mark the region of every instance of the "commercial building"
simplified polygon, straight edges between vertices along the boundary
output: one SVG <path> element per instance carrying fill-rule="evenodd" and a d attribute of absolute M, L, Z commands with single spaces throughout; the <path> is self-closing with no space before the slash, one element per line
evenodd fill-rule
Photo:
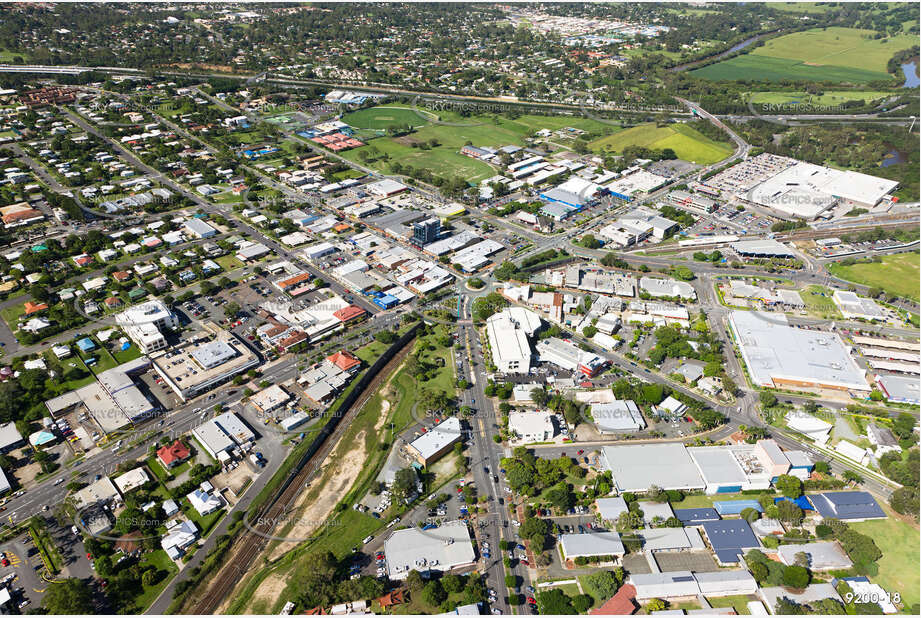
<path fill-rule="evenodd" d="M 622 177 L 605 186 L 605 188 L 614 196 L 629 202 L 635 197 L 643 195 L 651 192 L 665 184 L 669 180 L 666 178 L 642 169 L 637 170 Z"/>
<path fill-rule="evenodd" d="M 760 547 L 758 540 L 747 521 L 740 519 L 731 519 L 712 522 L 704 522 L 702 527 L 719 563 L 724 565 L 738 563 L 744 553 L 750 549 L 756 549 Z"/>
<path fill-rule="evenodd" d="M 789 565 L 796 565 L 797 554 L 805 553 L 808 559 L 807 567 L 811 570 L 816 571 L 835 569 L 848 569 L 854 565 L 837 542 L 831 541 L 819 541 L 799 544 L 782 545 L 776 550 L 782 564 Z"/>
<path fill-rule="evenodd" d="M 591 416 L 597 429 L 602 433 L 626 433 L 639 431 L 646 427 L 646 422 L 639 408 L 632 400 L 616 400 L 610 403 L 596 404 L 591 405 Z"/>
<path fill-rule="evenodd" d="M 784 599 L 800 605 L 805 605 L 826 599 L 832 599 L 842 603 L 844 602 L 830 583 L 815 583 L 809 585 L 804 589 L 800 591 L 784 587 L 767 587 L 759 589 L 758 593 L 772 614 L 779 600 Z"/>
<path fill-rule="evenodd" d="M 391 580 L 404 580 L 412 570 L 426 575 L 432 572 L 447 572 L 457 568 L 473 566 L 475 559 L 475 554 L 467 524 L 462 521 L 453 521 L 432 529 L 423 531 L 414 527 L 395 531 L 384 544 L 384 549 L 387 571 Z"/>
<path fill-rule="evenodd" d="M 607 446 L 602 448 L 601 460 L 604 467 L 612 472 L 614 482 L 619 492 L 643 492 L 653 485 L 665 489 L 702 490 L 706 485 L 684 445 L 675 443 Z"/>
<path fill-rule="evenodd" d="M 622 215 L 613 222 L 601 228 L 598 233 L 602 237 L 622 247 L 627 247 L 641 242 L 649 237 L 653 237 L 660 240 L 664 239 L 679 228 L 679 223 L 663 217 L 653 210 L 643 207 L 637 207 Z"/>
<path fill-rule="evenodd" d="M 441 232 L 441 223 L 439 218 L 431 217 L 418 221 L 412 223 L 412 243 L 420 247 L 423 247 L 437 240 Z"/>
<path fill-rule="evenodd" d="M 613 556 L 619 558 L 625 554 L 625 549 L 618 532 L 592 532 L 584 534 L 562 534 L 559 538 L 564 557 L 569 561 L 581 557 Z"/>
<path fill-rule="evenodd" d="M 249 397 L 249 401 L 260 413 L 269 413 L 283 406 L 291 400 L 291 395 L 286 392 L 280 385 L 274 384 Z"/>
<path fill-rule="evenodd" d="M 757 385 L 772 388 L 817 388 L 867 393 L 871 390 L 864 373 L 858 366 L 837 334 L 821 331 L 799 329 L 788 325 L 786 317 L 781 314 L 749 311 L 732 311 L 729 320 L 732 331 L 752 380 Z"/>
<path fill-rule="evenodd" d="M 595 501 L 598 513 L 602 520 L 612 522 L 616 522 L 622 513 L 627 511 L 628 507 L 625 501 L 621 496 L 606 498 L 597 498 Z"/>
<path fill-rule="evenodd" d="M 735 252 L 744 257 L 767 258 L 782 258 L 787 259 L 796 257 L 795 251 L 778 241 L 771 239 L 756 239 L 754 240 L 744 240 L 731 243 L 730 246 Z"/>
<path fill-rule="evenodd" d="M 602 187 L 593 182 L 577 176 L 572 176 L 568 180 L 553 188 L 539 194 L 540 198 L 553 202 L 558 202 L 576 209 L 580 209 L 595 202 L 598 196 L 602 191 Z"/>
<path fill-rule="evenodd" d="M 705 490 L 707 494 L 726 493 L 736 493 L 744 490 L 767 489 L 771 484 L 772 474 L 755 452 L 754 445 L 742 444 L 738 445 L 710 447 L 693 447 L 686 449 L 700 472 L 705 484 Z"/>
<path fill-rule="evenodd" d="M 828 441 L 833 426 L 830 424 L 810 414 L 803 412 L 792 411 L 785 416 L 788 428 L 803 434 L 819 444 L 824 444 Z"/>
<path fill-rule="evenodd" d="M 915 405 L 921 404 L 921 394 L 917 378 L 907 378 L 903 376 L 878 375 L 876 378 L 876 384 L 889 401 L 894 401 L 900 403 L 909 403 Z"/>
<path fill-rule="evenodd" d="M 530 367 L 533 356 L 530 339 L 541 326 L 540 317 L 532 311 L 519 307 L 511 307 L 488 317 L 486 324 L 486 332 L 493 363 L 500 373 L 527 373 Z"/>
<path fill-rule="evenodd" d="M 656 278 L 645 276 L 640 278 L 639 283 L 640 290 L 653 297 L 659 298 L 664 297 L 687 299 L 696 299 L 696 294 L 693 287 L 689 283 L 666 279 Z"/>
<path fill-rule="evenodd" d="M 200 219 L 196 218 L 191 218 L 184 223 L 184 227 L 187 232 L 196 238 L 202 239 L 205 238 L 209 238 L 217 234 L 217 232 L 212 226 Z"/>
<path fill-rule="evenodd" d="M 151 300 L 128 308 L 116 316 L 116 323 L 122 327 L 126 334 L 139 348 L 145 355 L 166 348 L 168 344 L 163 331 L 177 328 L 179 324 L 178 318 L 161 300 Z"/>
<path fill-rule="evenodd" d="M 866 430 L 867 437 L 871 444 L 875 445 L 875 455 L 877 459 L 887 452 L 892 452 L 901 453 L 901 447 L 898 440 L 888 428 L 878 426 L 874 424 L 868 424 Z"/>
<path fill-rule="evenodd" d="M 422 466 L 426 466 L 435 461 L 451 450 L 454 444 L 462 440 L 463 434 L 460 421 L 457 417 L 451 416 L 422 435 L 406 445 L 406 452 Z"/>
<path fill-rule="evenodd" d="M 575 372 L 590 377 L 598 373 L 608 362 L 596 354 L 583 350 L 571 342 L 555 337 L 551 337 L 540 341 L 535 346 L 540 362 L 549 362 L 565 370 Z"/>
<path fill-rule="evenodd" d="M 856 293 L 843 290 L 835 290 L 832 297 L 835 303 L 845 318 L 856 318 L 873 321 L 874 320 L 886 320 L 885 310 L 872 299 L 858 297 Z"/>
<path fill-rule="evenodd" d="M 14 422 L 8 422 L 0 425 L 0 453 L 6 453 L 25 444 L 24 439 L 16 427 Z"/>
<path fill-rule="evenodd" d="M 146 356 L 136 359 L 97 374 L 97 381 L 44 402 L 52 417 L 57 418 L 82 406 L 105 433 L 111 433 L 151 414 L 156 408 L 134 383 L 134 377 L 146 371 L 150 366 L 150 361 Z"/>
<path fill-rule="evenodd" d="M 142 486 L 152 480 L 143 467 L 138 467 L 124 473 L 112 480 L 123 496 L 128 493 Z"/>
<path fill-rule="evenodd" d="M 229 380 L 234 376 L 258 365 L 259 361 L 257 355 L 230 333 L 212 324 L 204 324 L 211 333 L 205 333 L 181 348 L 153 360 L 154 369 L 182 400 L 186 401 L 194 396 Z"/>
<path fill-rule="evenodd" d="M 698 194 L 693 194 L 689 192 L 680 190 L 676 190 L 669 193 L 666 200 L 672 205 L 702 214 L 707 214 L 713 212 L 717 207 L 717 203 L 713 200 Z"/>
<path fill-rule="evenodd" d="M 220 460 L 228 459 L 230 452 L 251 443 L 255 440 L 255 435 L 249 427 L 235 414 L 231 412 L 226 412 L 191 430 L 192 434 L 207 452 L 214 458 Z"/>
<path fill-rule="evenodd" d="M 514 411 L 509 413 L 508 428 L 510 433 L 518 438 L 523 443 L 543 442 L 552 439 L 556 433 L 556 428 L 551 413 L 542 411 Z"/>
<path fill-rule="evenodd" d="M 821 516 L 828 519 L 832 518 L 847 521 L 861 521 L 869 519 L 878 519 L 887 518 L 885 513 L 870 493 L 861 491 L 844 491 L 842 492 L 825 492 L 807 495 L 809 500 Z"/>
<path fill-rule="evenodd" d="M 92 506 L 98 503 L 106 503 L 112 500 L 120 500 L 121 496 L 116 486 L 108 476 L 104 476 L 89 485 L 73 493 L 71 498 L 76 509 L 79 511 L 86 507 Z"/>
<path fill-rule="evenodd" d="M 696 526 L 708 521 L 716 521 L 721 518 L 714 508 L 701 507 L 702 508 L 674 509 L 674 515 L 684 526 Z"/>

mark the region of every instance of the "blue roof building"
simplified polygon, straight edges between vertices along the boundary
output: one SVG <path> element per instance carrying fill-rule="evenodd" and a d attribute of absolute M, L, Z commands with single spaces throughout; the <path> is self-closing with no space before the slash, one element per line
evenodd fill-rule
<path fill-rule="evenodd" d="M 815 510 L 824 518 L 834 518 L 849 521 L 883 518 L 887 517 L 872 495 L 867 492 L 859 491 L 848 491 L 844 492 L 825 492 L 808 496 L 809 501 L 815 506 Z"/>
<path fill-rule="evenodd" d="M 88 352 L 93 350 L 96 348 L 96 344 L 88 337 L 86 337 L 77 341 L 77 345 L 82 352 Z"/>
<path fill-rule="evenodd" d="M 808 498 L 804 494 L 796 499 L 792 499 L 785 497 L 779 497 L 774 499 L 774 503 L 776 504 L 782 501 L 789 501 L 795 504 L 799 507 L 804 511 L 814 511 L 813 505 L 809 502 Z"/>
<path fill-rule="evenodd" d="M 722 564 L 734 564 L 740 562 L 740 556 L 750 549 L 755 549 L 760 547 L 758 540 L 747 521 L 740 519 L 733 519 L 702 523 L 704 530 L 718 560 Z"/>
<path fill-rule="evenodd" d="M 720 516 L 714 508 L 689 508 L 687 509 L 674 509 L 674 515 L 681 521 L 683 525 L 699 525 L 705 522 L 712 521 L 720 521 Z"/>
<path fill-rule="evenodd" d="M 760 512 L 764 512 L 760 504 L 757 500 L 733 500 L 729 501 L 717 501 L 712 504 L 720 516 L 731 515 L 737 515 L 747 508 L 752 508 Z"/>

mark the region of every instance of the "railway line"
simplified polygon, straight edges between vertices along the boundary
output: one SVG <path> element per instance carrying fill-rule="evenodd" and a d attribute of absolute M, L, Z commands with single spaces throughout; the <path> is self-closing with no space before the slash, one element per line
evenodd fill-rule
<path fill-rule="evenodd" d="M 206 583 L 207 589 L 197 596 L 184 613 L 203 615 L 212 615 L 241 580 L 245 572 L 252 566 L 269 541 L 274 526 L 273 522 L 282 521 L 286 512 L 312 477 L 319 472 L 324 462 L 350 425 L 352 420 L 372 396 L 378 392 L 384 383 L 399 366 L 412 349 L 410 338 L 377 373 L 364 389 L 342 413 L 337 422 L 334 416 L 327 424 L 336 423 L 324 439 L 320 433 L 321 443 L 314 453 L 307 455 L 306 460 L 292 472 L 275 498 L 267 504 L 257 516 L 250 520 L 256 523 L 248 528 L 236 542 L 224 564 L 213 578 Z"/>

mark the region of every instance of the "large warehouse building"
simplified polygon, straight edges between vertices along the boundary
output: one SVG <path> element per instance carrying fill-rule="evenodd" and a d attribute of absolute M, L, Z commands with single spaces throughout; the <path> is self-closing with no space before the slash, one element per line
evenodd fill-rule
<path fill-rule="evenodd" d="M 423 531 L 414 527 L 395 531 L 384 545 L 388 574 L 391 580 L 404 580 L 414 569 L 423 575 L 432 571 L 446 572 L 456 568 L 474 565 L 475 555 L 469 531 L 466 523 L 462 521 L 453 521 L 433 529 Z"/>
<path fill-rule="evenodd" d="M 730 316 L 730 325 L 752 380 L 757 385 L 770 388 L 819 388 L 866 393 L 871 390 L 864 373 L 857 365 L 837 334 L 820 331 L 799 329 L 789 325 L 783 314 L 749 311 L 733 311 Z"/>

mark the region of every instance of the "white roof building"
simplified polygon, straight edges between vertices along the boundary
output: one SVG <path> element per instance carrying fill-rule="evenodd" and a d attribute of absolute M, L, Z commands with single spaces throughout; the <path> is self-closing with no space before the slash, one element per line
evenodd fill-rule
<path fill-rule="evenodd" d="M 757 385 L 773 388 L 800 388 L 807 387 L 866 392 L 870 390 L 864 371 L 859 368 L 838 335 L 830 332 L 800 329 L 789 325 L 783 314 L 751 311 L 732 311 L 729 319 L 732 331 L 752 379 Z"/>
<path fill-rule="evenodd" d="M 431 571 L 447 572 L 455 568 L 473 565 L 475 561 L 475 555 L 469 531 L 465 522 L 455 521 L 444 524 L 437 528 L 424 531 L 414 527 L 395 531 L 384 544 L 384 549 L 388 574 L 391 580 L 404 580 L 413 569 L 421 573 Z"/>
<path fill-rule="evenodd" d="M 886 316 L 884 310 L 872 299 L 859 297 L 856 293 L 843 290 L 836 290 L 833 294 L 833 300 L 845 318 L 858 318 L 868 320 L 884 320 Z"/>
<path fill-rule="evenodd" d="M 529 338 L 533 336 L 541 324 L 540 317 L 535 312 L 519 307 L 511 307 L 488 317 L 486 324 L 486 331 L 493 362 L 500 373 L 528 373 L 533 355 Z"/>
<path fill-rule="evenodd" d="M 193 508 L 202 516 L 207 515 L 217 510 L 223 506 L 223 500 L 218 496 L 209 492 L 204 491 L 200 488 L 190 493 L 186 496 Z"/>
<path fill-rule="evenodd" d="M 553 438 L 556 432 L 552 416 L 549 412 L 533 411 L 514 411 L 509 414 L 508 428 L 511 433 L 518 436 L 522 442 L 530 443 L 547 441 Z"/>
<path fill-rule="evenodd" d="M 631 400 L 616 400 L 610 403 L 592 404 L 591 409 L 591 416 L 598 430 L 604 433 L 636 432 L 646 427 L 646 423 L 638 406 Z"/>

